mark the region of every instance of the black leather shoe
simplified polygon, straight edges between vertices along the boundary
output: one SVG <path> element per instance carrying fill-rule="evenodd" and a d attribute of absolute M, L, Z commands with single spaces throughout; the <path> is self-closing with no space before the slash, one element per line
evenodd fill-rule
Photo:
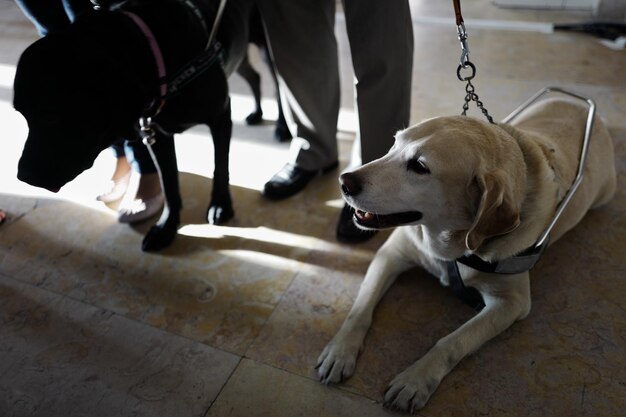
<path fill-rule="evenodd" d="M 299 192 L 314 178 L 321 173 L 326 173 L 336 168 L 339 163 L 335 163 L 328 167 L 322 170 L 315 170 L 311 171 L 302 169 L 292 163 L 288 163 L 265 184 L 263 194 L 267 198 L 275 200 L 287 198 Z"/>
<path fill-rule="evenodd" d="M 346 203 L 341 212 L 337 226 L 336 235 L 338 241 L 344 243 L 359 243 L 367 241 L 377 234 L 377 230 L 365 230 L 358 228 L 353 222 L 354 209 Z"/>

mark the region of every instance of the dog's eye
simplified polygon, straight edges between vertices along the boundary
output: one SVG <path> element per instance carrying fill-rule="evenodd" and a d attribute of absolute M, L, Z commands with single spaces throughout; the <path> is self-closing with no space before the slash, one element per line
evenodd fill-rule
<path fill-rule="evenodd" d="M 422 161 L 418 159 L 412 159 L 408 161 L 407 166 L 407 170 L 409 170 L 415 172 L 415 173 L 424 175 L 425 174 L 430 174 L 430 171 Z"/>

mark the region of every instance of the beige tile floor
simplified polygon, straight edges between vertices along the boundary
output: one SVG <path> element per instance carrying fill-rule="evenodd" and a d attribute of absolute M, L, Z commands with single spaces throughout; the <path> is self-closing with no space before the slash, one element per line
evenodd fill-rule
<path fill-rule="evenodd" d="M 317 383 L 313 367 L 318 354 L 340 325 L 353 300 L 369 260 L 386 235 L 357 246 L 340 245 L 333 238 L 340 202 L 335 173 L 319 178 L 301 194 L 282 202 L 267 202 L 258 195 L 263 183 L 287 158 L 287 145 L 273 142 L 271 124 L 252 129 L 242 123 L 251 106 L 248 89 L 239 78 L 232 79 L 235 126 L 231 162 L 231 173 L 237 217 L 228 227 L 213 227 L 202 223 L 210 188 L 212 150 L 207 128 L 197 127 L 176 139 L 184 203 L 183 226 L 173 246 L 158 254 L 142 254 L 139 243 L 150 222 L 133 227 L 117 224 L 112 212 L 93 199 L 112 166 L 112 156 L 104 152 L 90 169 L 55 196 L 16 181 L 15 170 L 26 133 L 25 121 L 11 108 L 12 73 L 20 53 L 37 35 L 10 0 L 0 0 L 0 206 L 9 212 L 9 220 L 0 227 L 0 416 L 269 416 L 392 416 L 380 404 L 387 382 L 426 351 L 433 343 L 473 315 L 471 311 L 420 270 L 403 275 L 380 303 L 353 379 L 331 389 Z M 531 275 L 534 304 L 531 314 L 461 363 L 444 381 L 420 416 L 623 416 L 626 409 L 626 192 L 626 52 L 609 50 L 589 35 L 512 30 L 513 25 L 588 20 L 589 13 L 499 9 L 486 0 L 463 1 L 473 59 L 477 66 L 476 91 L 497 120 L 502 118 L 538 89 L 554 84 L 594 97 L 615 138 L 619 181 L 618 195 L 608 206 L 596 211 L 548 251 Z M 413 1 L 415 56 L 412 122 L 436 115 L 460 113 L 464 89 L 454 75 L 460 52 L 448 2 Z M 339 137 L 344 165 L 355 133 L 351 72 L 343 19 L 337 21 L 344 89 Z M 264 78 L 266 116 L 271 118 L 277 113 L 268 76 Z"/>

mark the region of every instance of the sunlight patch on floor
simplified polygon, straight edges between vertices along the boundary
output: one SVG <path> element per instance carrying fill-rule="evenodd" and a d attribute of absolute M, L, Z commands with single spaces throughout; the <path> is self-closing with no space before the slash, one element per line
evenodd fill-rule
<path fill-rule="evenodd" d="M 16 67 L 15 65 L 1 64 L 0 62 L 0 88 L 12 88 L 14 80 L 15 75 Z"/>
<path fill-rule="evenodd" d="M 332 242 L 306 235 L 302 235 L 273 229 L 261 226 L 257 227 L 241 227 L 219 226 L 204 224 L 188 224 L 182 226 L 178 231 L 179 234 L 186 236 L 207 239 L 219 239 L 227 237 L 236 237 L 259 242 L 264 242 L 281 246 L 298 248 L 306 250 L 313 250 L 331 253 L 337 253 L 341 247 L 340 243 Z M 371 251 L 355 248 L 352 249 L 349 255 L 365 259 L 371 258 Z M 223 253 L 234 254 L 242 252 L 241 250 L 222 250 Z M 251 251 L 244 251 L 248 253 Z"/>

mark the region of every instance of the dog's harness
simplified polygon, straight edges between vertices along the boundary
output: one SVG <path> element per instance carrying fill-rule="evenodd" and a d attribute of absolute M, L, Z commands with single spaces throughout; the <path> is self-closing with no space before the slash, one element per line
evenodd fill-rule
<path fill-rule="evenodd" d="M 214 64 L 218 62 L 223 65 L 223 49 L 221 44 L 214 40 L 226 2 L 226 0 L 221 0 L 219 5 L 214 24 L 209 35 L 205 49 L 197 56 L 178 71 L 168 85 L 170 95 L 176 94 L 183 88 L 203 73 Z M 189 0 L 178 0 L 189 7 L 198 18 L 205 32 L 208 32 L 208 26 L 200 11 L 194 3 Z"/>
<path fill-rule="evenodd" d="M 481 310 L 485 305 L 481 295 L 475 288 L 465 286 L 458 267 L 458 263 L 463 264 L 473 269 L 483 272 L 509 275 L 516 274 L 531 270 L 540 258 L 548 244 L 549 239 L 547 239 L 541 244 L 532 246 L 518 254 L 505 259 L 493 262 L 485 261 L 476 255 L 466 255 L 451 261 L 446 261 L 446 266 L 448 274 L 449 285 L 454 294 L 464 302 L 477 310 Z"/>
<path fill-rule="evenodd" d="M 566 91 L 557 87 L 547 87 L 535 94 L 503 120 L 502 123 L 507 124 L 515 118 L 525 109 L 547 93 L 555 92 L 571 96 L 586 102 L 589 106 L 585 129 L 584 138 L 580 153 L 578 169 L 574 181 L 565 195 L 558 205 L 554 216 L 535 244 L 520 253 L 499 261 L 489 262 L 485 261 L 476 255 L 466 255 L 458 259 L 446 262 L 450 289 L 462 300 L 479 311 L 486 305 L 479 292 L 474 288 L 465 286 L 458 267 L 459 262 L 471 268 L 482 272 L 504 274 L 516 274 L 531 270 L 536 264 L 548 245 L 550 233 L 582 181 L 584 169 L 589 147 L 589 143 L 594 122 L 595 110 L 595 104 L 593 100 L 571 92 Z"/>
<path fill-rule="evenodd" d="M 139 120 L 141 138 L 146 145 L 151 145 L 155 143 L 155 131 L 156 125 L 152 119 L 160 113 L 168 99 L 177 94 L 186 86 L 216 63 L 223 65 L 223 47 L 215 38 L 227 0 L 220 0 L 214 23 L 209 34 L 206 45 L 203 51 L 175 73 L 168 83 L 166 74 L 166 70 L 161 50 L 154 35 L 144 20 L 134 13 L 127 11 L 122 11 L 123 14 L 131 19 L 144 35 L 149 44 L 156 66 L 159 84 L 157 97 L 147 106 Z M 204 32 L 208 32 L 208 26 L 199 8 L 190 0 L 177 0 L 182 4 L 189 8 L 198 19 Z M 91 0 L 96 10 L 109 7 L 104 1 Z"/>

